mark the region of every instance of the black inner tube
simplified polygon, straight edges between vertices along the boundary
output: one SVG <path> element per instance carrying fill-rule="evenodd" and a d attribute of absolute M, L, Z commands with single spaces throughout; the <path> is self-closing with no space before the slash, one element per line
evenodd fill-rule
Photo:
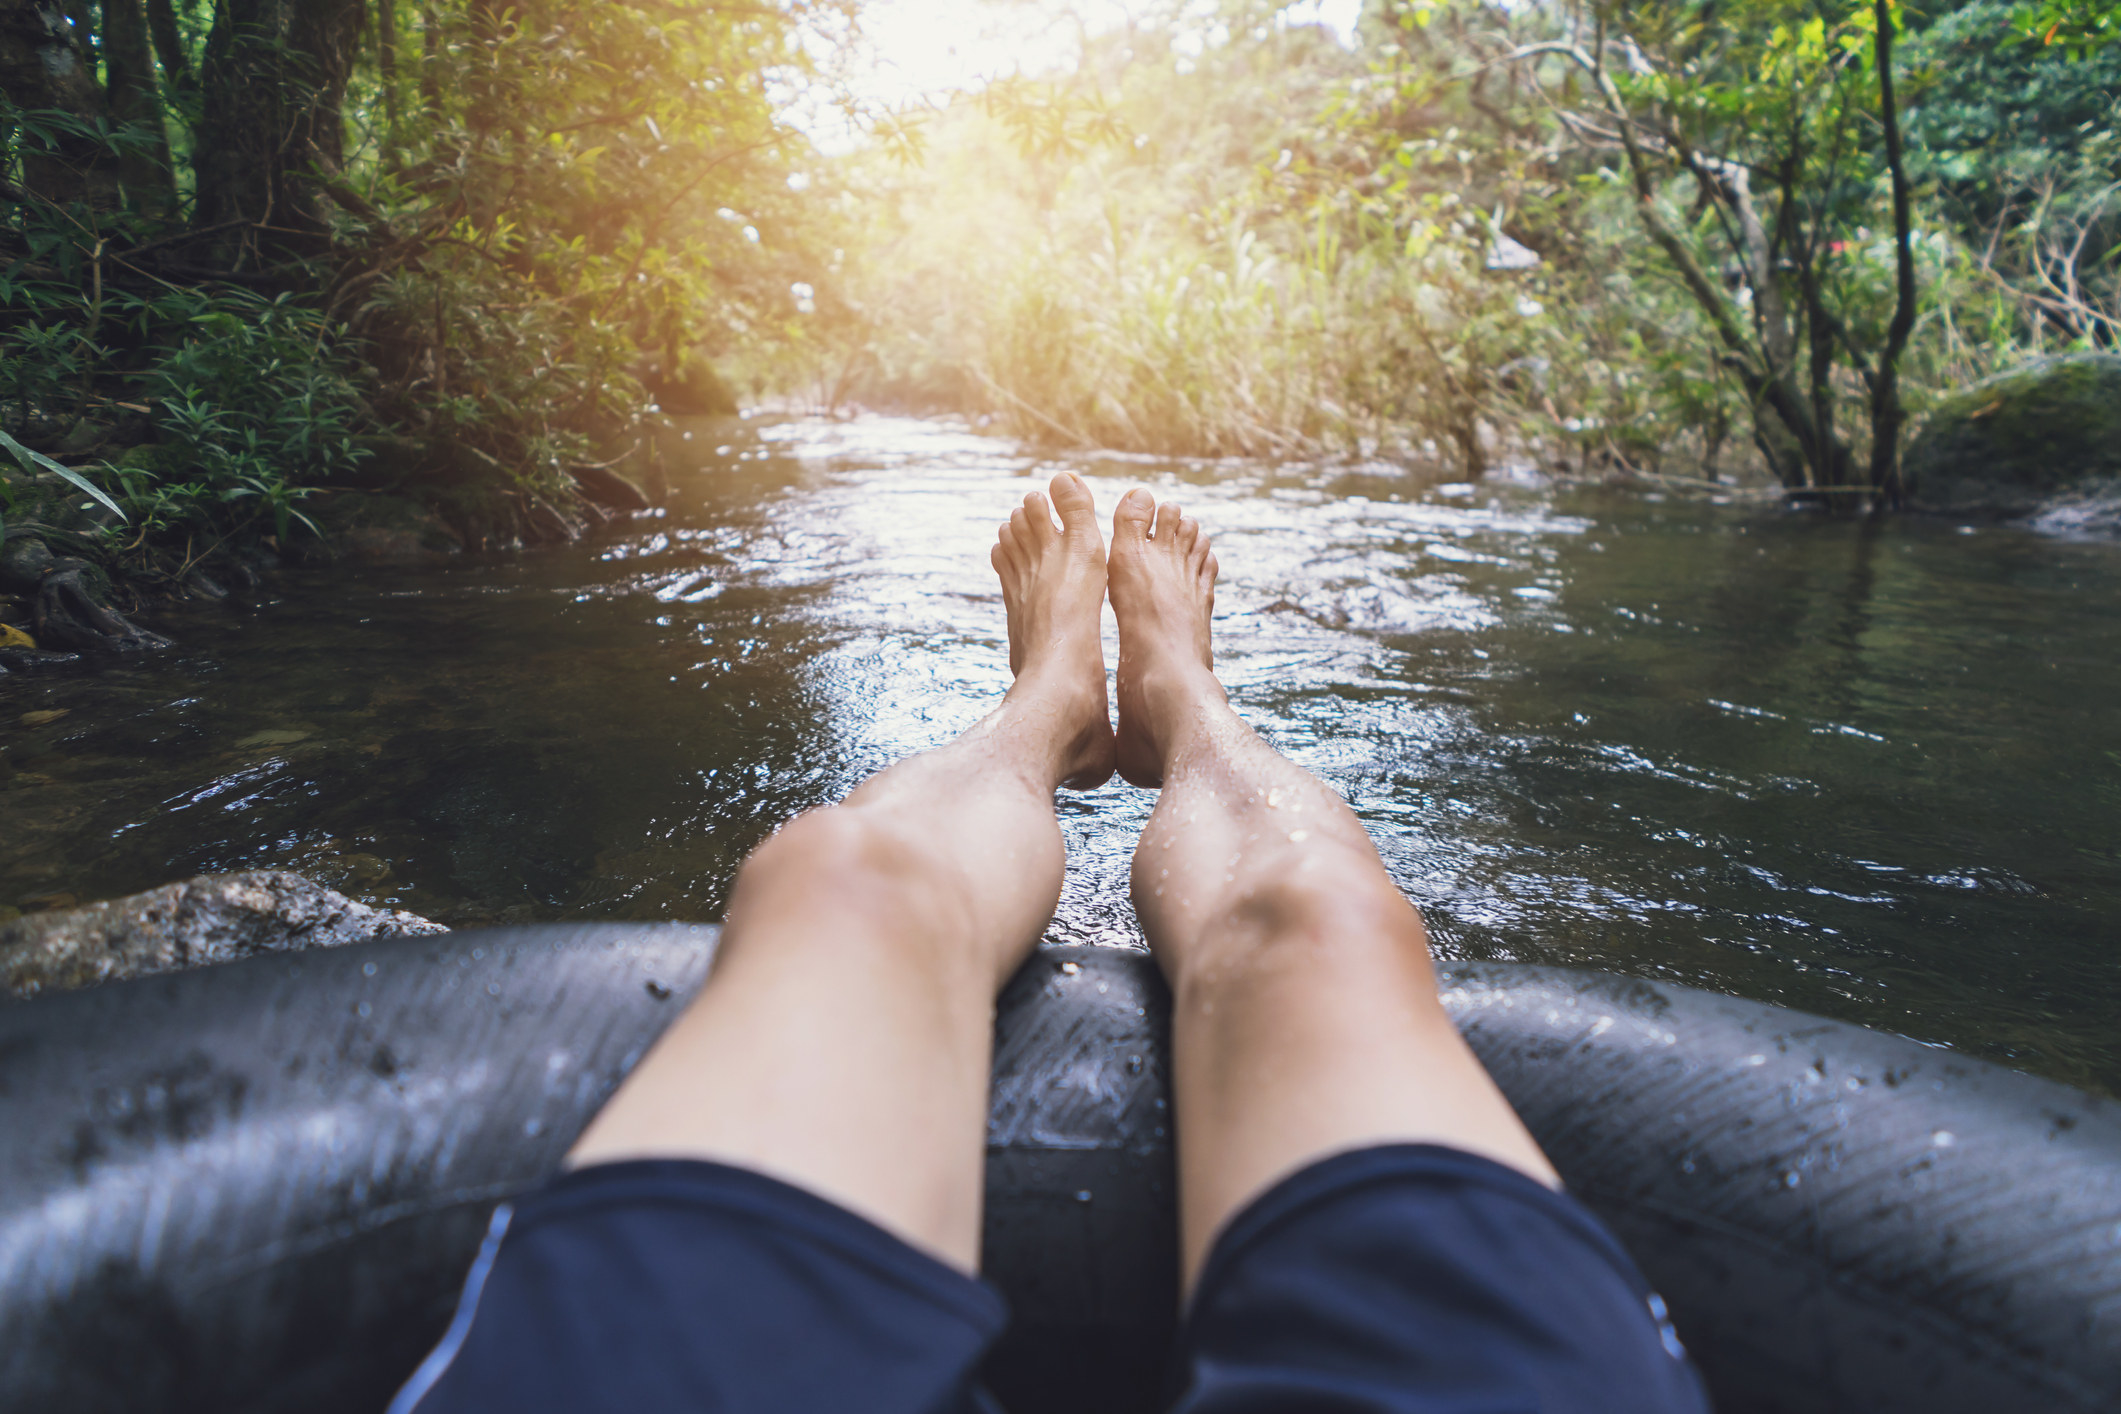
<path fill-rule="evenodd" d="M 437 1338 L 493 1206 L 549 1174 L 583 1124 L 703 980 L 717 933 L 703 925 L 574 925 L 404 938 L 117 984 L 0 1008 L 0 1410 L 374 1413 Z M 2121 1405 L 2121 1116 L 2112 1102 L 1906 1040 L 1759 1004 L 1600 974 L 1496 964 L 1445 966 L 1445 1002 L 1574 1191 L 1612 1226 L 1660 1290 L 1724 1412 L 2098 1410 Z M 989 1364 L 989 1382 L 1015 1414 L 1159 1407 L 1177 1298 L 1166 995 L 1147 957 L 1124 950 L 1062 946 L 1038 952 L 1001 999 L 990 1132 L 984 1263 L 1017 1317 Z"/>

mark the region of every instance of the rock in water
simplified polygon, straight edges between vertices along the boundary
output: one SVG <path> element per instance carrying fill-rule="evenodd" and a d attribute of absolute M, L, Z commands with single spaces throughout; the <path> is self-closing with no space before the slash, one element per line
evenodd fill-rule
<path fill-rule="evenodd" d="M 1921 509 L 1953 513 L 2016 515 L 2034 513 L 2066 493 L 2082 493 L 2121 474 L 2121 355 L 2083 354 L 2039 359 L 1971 385 L 1950 396 L 1932 413 L 1905 456 L 1910 503 Z"/>
<path fill-rule="evenodd" d="M 26 916 L 0 926 L 0 986 L 15 997 L 227 961 L 259 953 L 334 946 L 388 934 L 443 933 L 448 928 L 408 912 L 367 907 L 291 871 L 262 871 L 200 877 L 119 899 Z"/>
<path fill-rule="evenodd" d="M 137 627 L 105 603 L 99 574 L 85 561 L 65 558 L 54 560 L 40 581 L 32 609 L 32 632 L 44 647 L 85 651 L 123 651 L 170 646 L 170 640 Z"/>

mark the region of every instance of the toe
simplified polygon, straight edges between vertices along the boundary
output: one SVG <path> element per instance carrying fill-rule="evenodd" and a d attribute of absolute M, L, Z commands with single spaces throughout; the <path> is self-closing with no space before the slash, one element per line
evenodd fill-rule
<path fill-rule="evenodd" d="M 1211 555 L 1211 538 L 1196 522 L 1188 520 L 1184 528 L 1182 541 L 1189 559 L 1196 568 L 1204 564 Z"/>
<path fill-rule="evenodd" d="M 1042 546 L 1049 542 L 1055 534 L 1054 523 L 1051 508 L 1044 494 L 1035 491 L 1026 495 L 1022 512 L 1029 529 L 1031 546 Z"/>
<path fill-rule="evenodd" d="M 1219 574 L 1219 564 L 1212 551 L 1206 555 L 1201 571 L 1201 582 L 1211 590 Z"/>
<path fill-rule="evenodd" d="M 1190 556 L 1196 551 L 1202 537 L 1201 527 L 1197 520 L 1190 518 L 1180 520 L 1175 529 L 1177 545 Z"/>
<path fill-rule="evenodd" d="M 1161 504 L 1157 510 L 1154 538 L 1167 545 L 1176 543 L 1178 529 L 1183 519 L 1183 510 L 1177 503 L 1168 501 Z"/>
<path fill-rule="evenodd" d="M 1014 565 L 1021 565 L 1025 552 L 1025 543 L 1017 528 L 1017 521 L 1023 512 L 1019 511 L 1012 514 L 1010 522 L 1005 522 L 1000 528 L 998 536 L 998 550 Z"/>
<path fill-rule="evenodd" d="M 1137 488 L 1129 491 L 1123 496 L 1115 510 L 1113 522 L 1113 534 L 1115 547 L 1123 544 L 1138 547 L 1148 536 L 1157 508 L 1153 498 L 1146 490 Z"/>
<path fill-rule="evenodd" d="M 1065 472 L 1053 477 L 1049 489 L 1052 502 L 1059 514 L 1065 532 L 1096 537 L 1097 528 L 1092 495 L 1080 476 L 1072 472 Z"/>

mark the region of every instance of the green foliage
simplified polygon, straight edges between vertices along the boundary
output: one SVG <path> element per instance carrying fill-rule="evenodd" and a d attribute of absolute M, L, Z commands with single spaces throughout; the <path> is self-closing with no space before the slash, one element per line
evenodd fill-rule
<path fill-rule="evenodd" d="M 2048 46 L 1998 44 L 2020 13 L 2006 0 L 1976 0 L 1937 19 L 1911 41 L 1907 62 L 1921 83 L 1908 120 L 1917 177 L 1934 182 L 1959 219 L 1977 229 L 1986 227 L 2017 200 L 2047 185 L 2095 187 L 2113 180 L 2121 160 L 2112 136 L 2121 97 L 2121 48 L 2105 48 L 2075 59 Z"/>
<path fill-rule="evenodd" d="M 929 122 L 918 168 L 858 155 L 841 173 L 842 198 L 874 214 L 838 286 L 857 317 L 812 328 L 817 395 L 982 407 L 1017 434 L 1051 442 L 1199 453 L 1437 448 L 1475 469 L 1499 442 L 1562 464 L 1717 461 L 1750 442 L 1750 465 L 1799 487 L 1858 482 L 1878 396 L 1920 412 L 1945 388 L 2032 352 L 2113 337 L 2104 226 L 2112 197 L 2109 58 L 2076 64 L 2059 44 L 1998 52 L 2015 14 L 2000 0 L 1979 0 L 1899 39 L 1897 69 L 1916 201 L 1907 247 L 1922 295 L 1897 394 L 1875 391 L 1901 300 L 1877 67 L 1877 8 L 1866 0 L 1641 0 L 1610 8 L 1388 0 L 1369 9 L 1359 55 L 1244 3 L 1139 15 L 1058 73 L 996 85 Z M 1512 267 L 1490 255 L 1528 247 L 1539 257 Z"/>
<path fill-rule="evenodd" d="M 2110 0 L 2034 0 L 2013 10 L 2010 16 L 2018 46 L 2032 44 L 2055 49 L 2070 59 L 2081 60 L 2110 49 L 2121 36 L 2121 7 Z"/>
<path fill-rule="evenodd" d="M 830 233 L 797 191 L 813 155 L 774 101 L 851 11 L 833 3 L 678 9 L 655 3 L 490 5 L 481 0 L 392 6 L 390 32 L 364 31 L 357 54 L 215 50 L 215 19 L 231 0 L 178 5 L 180 68 L 161 52 L 163 123 L 177 132 L 177 210 L 106 183 L 37 188 L 39 172 L 112 169 L 163 149 L 150 127 L 77 111 L 7 109 L 5 164 L 27 187 L 0 236 L 0 419 L 19 439 L 77 461 L 99 461 L 139 526 L 126 551 L 145 565 L 164 552 L 188 562 L 200 545 L 317 530 L 316 492 L 384 485 L 447 506 L 477 536 L 571 535 L 586 515 L 569 468 L 647 445 L 659 394 L 705 361 L 743 359 L 808 332 L 790 286 L 817 277 Z M 269 165 L 284 203 L 255 218 L 207 220 L 209 177 L 222 184 L 215 211 L 243 196 L 244 163 Z M 282 129 L 210 100 L 240 60 L 238 77 L 282 86 L 256 113 L 281 115 Z M 289 126 L 313 114 L 327 136 L 311 140 Z M 349 0 L 317 0 L 317 14 L 345 12 Z"/>
<path fill-rule="evenodd" d="M 25 446 L 4 432 L 0 432 L 0 448 L 13 456 L 25 471 L 34 472 L 43 471 L 54 475 L 78 488 L 123 518 L 123 511 L 110 496 L 81 473 Z"/>
<path fill-rule="evenodd" d="M 321 317 L 284 295 L 268 300 L 243 294 L 178 290 L 141 305 L 142 321 L 170 333 L 142 381 L 161 436 L 152 454 L 114 466 L 149 533 L 222 528 L 239 530 L 264 522 L 283 543 L 296 522 L 317 534 L 315 523 L 296 507 L 317 485 L 345 479 L 368 453 L 355 440 L 364 419 L 355 381 L 361 370 Z"/>

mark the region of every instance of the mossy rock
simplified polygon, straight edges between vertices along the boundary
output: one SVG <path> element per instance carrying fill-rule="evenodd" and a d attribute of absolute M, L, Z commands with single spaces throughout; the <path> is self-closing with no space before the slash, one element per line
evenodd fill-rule
<path fill-rule="evenodd" d="M 444 560 L 463 551 L 461 540 L 445 519 L 430 507 L 406 497 L 343 490 L 304 501 L 304 509 L 325 533 L 322 545 L 304 545 L 318 554 L 369 562 L 426 563 Z"/>
<path fill-rule="evenodd" d="M 1904 457 L 1910 502 L 1918 508 L 1945 512 L 2011 515 L 2034 512 L 2062 493 L 2085 491 L 2100 482 L 2121 479 L 2121 356 L 2086 353 L 2035 360 L 1951 394 L 1932 414 Z"/>

